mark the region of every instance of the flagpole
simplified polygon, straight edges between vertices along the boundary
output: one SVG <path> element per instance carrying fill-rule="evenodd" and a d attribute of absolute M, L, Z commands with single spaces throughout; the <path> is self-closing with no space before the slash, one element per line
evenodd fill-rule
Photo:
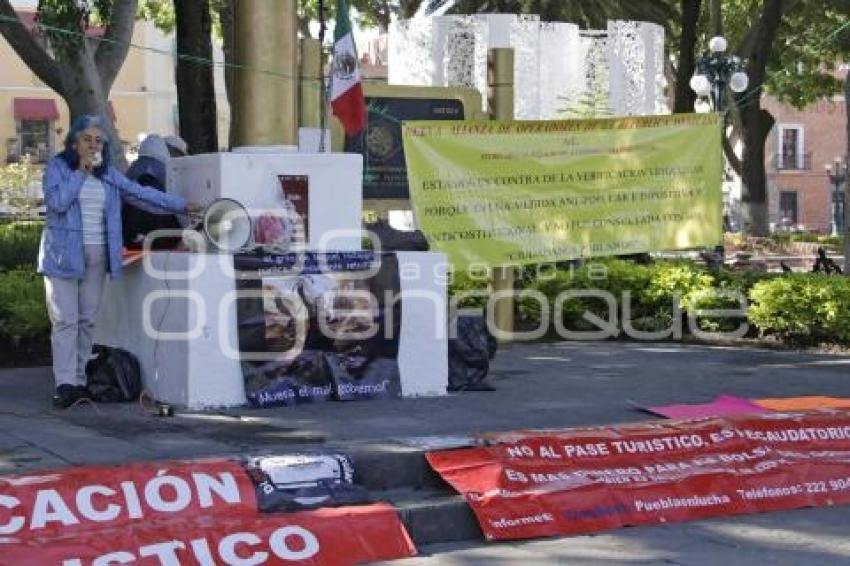
<path fill-rule="evenodd" d="M 331 87 L 325 85 L 324 39 L 327 26 L 326 27 L 324 0 L 319 0 L 318 5 L 318 13 L 320 26 L 319 29 L 320 53 L 320 73 L 321 77 L 320 88 L 320 124 L 319 122 L 320 133 L 319 146 L 318 150 L 321 154 L 326 151 L 325 144 L 325 134 L 327 115 L 327 89 Z M 332 71 L 330 77 L 330 81 L 334 80 Z"/>
<path fill-rule="evenodd" d="M 329 101 L 332 112 L 339 120 L 347 136 L 351 136 L 360 132 L 366 125 L 367 119 L 365 109 L 362 78 L 359 72 L 359 61 L 347 4 L 345 0 L 337 0 L 337 10 L 334 34 L 334 44 L 332 60 L 330 70 L 331 76 L 329 82 Z"/>

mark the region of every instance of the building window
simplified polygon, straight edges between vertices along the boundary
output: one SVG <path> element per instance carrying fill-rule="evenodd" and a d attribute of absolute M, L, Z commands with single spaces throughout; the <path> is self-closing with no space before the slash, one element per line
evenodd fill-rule
<path fill-rule="evenodd" d="M 47 120 L 25 120 L 19 120 L 18 132 L 19 130 L 19 155 L 29 155 L 32 161 L 38 163 L 42 163 L 47 161 L 51 154 L 51 122 Z"/>
<path fill-rule="evenodd" d="M 6 163 L 8 164 L 17 162 L 19 158 L 18 151 L 18 139 L 15 137 L 11 138 L 7 138 L 5 145 L 6 157 Z"/>
<path fill-rule="evenodd" d="M 802 126 L 788 125 L 781 125 L 779 128 L 779 138 L 778 143 L 779 147 L 777 163 L 777 169 L 805 169 L 804 146 L 804 132 Z"/>
<path fill-rule="evenodd" d="M 779 201 L 779 226 L 785 229 L 792 229 L 798 225 L 798 195 L 797 191 L 781 191 Z"/>

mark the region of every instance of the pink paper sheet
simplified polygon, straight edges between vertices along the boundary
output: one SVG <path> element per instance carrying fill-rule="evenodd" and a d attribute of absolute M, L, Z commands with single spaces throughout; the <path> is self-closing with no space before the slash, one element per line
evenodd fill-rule
<path fill-rule="evenodd" d="M 702 404 L 678 404 L 659 406 L 641 407 L 646 411 L 672 419 L 686 419 L 706 417 L 735 416 L 733 415 L 764 413 L 770 412 L 770 410 L 746 399 L 727 395 L 720 395 L 711 402 Z"/>

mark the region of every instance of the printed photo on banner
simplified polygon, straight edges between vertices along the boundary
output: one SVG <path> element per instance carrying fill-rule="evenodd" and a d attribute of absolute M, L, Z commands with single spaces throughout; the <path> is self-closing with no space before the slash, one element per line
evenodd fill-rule
<path fill-rule="evenodd" d="M 400 394 L 398 357 L 401 316 L 400 285 L 397 257 L 393 254 L 372 254 L 368 251 L 331 254 L 306 254 L 306 261 L 292 254 L 276 255 L 237 254 L 234 258 L 234 268 L 243 275 L 238 281 L 237 313 L 239 344 L 246 395 L 251 405 L 263 407 L 329 400 L 348 400 L 395 397 Z"/>

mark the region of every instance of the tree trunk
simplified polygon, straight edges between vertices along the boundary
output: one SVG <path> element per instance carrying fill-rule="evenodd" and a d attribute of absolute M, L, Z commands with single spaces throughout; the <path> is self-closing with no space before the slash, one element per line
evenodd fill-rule
<path fill-rule="evenodd" d="M 310 22 L 307 18 L 299 17 L 297 25 L 299 33 L 304 37 L 309 38 L 313 36 L 310 29 Z"/>
<path fill-rule="evenodd" d="M 211 36 L 212 24 L 209 5 L 209 0 L 174 0 L 176 36 L 176 46 L 178 53 L 189 56 L 192 60 L 182 57 L 178 59 L 176 70 L 176 81 L 178 100 L 180 134 L 187 143 L 190 154 L 218 152 L 217 119 L 213 69 L 211 65 L 195 61 L 212 61 L 212 45 Z"/>
<path fill-rule="evenodd" d="M 747 40 L 747 50 L 739 54 L 748 60 L 747 72 L 750 80 L 751 92 L 745 94 L 747 107 L 740 114 L 742 129 L 743 152 L 742 159 L 742 196 L 744 233 L 761 236 L 769 234 L 767 193 L 764 148 L 767 137 L 774 123 L 773 115 L 761 108 L 761 94 L 766 77 L 766 69 L 774 40 L 782 18 L 784 0 L 765 0 L 760 19 L 753 27 L 752 41 Z"/>
<path fill-rule="evenodd" d="M 744 144 L 742 163 L 742 180 L 744 187 L 742 194 L 743 231 L 748 234 L 756 236 L 765 236 L 769 234 L 769 220 L 767 194 L 767 186 L 765 166 L 765 143 L 775 121 L 772 115 L 766 110 L 756 107 L 750 108 L 742 115 L 742 125 Z"/>
<path fill-rule="evenodd" d="M 722 8 L 722 0 L 710 0 L 710 18 L 711 32 L 712 36 L 723 36 Z"/>
<path fill-rule="evenodd" d="M 100 115 L 107 127 L 107 133 L 111 141 L 113 164 L 122 171 L 126 169 L 127 163 L 119 133 L 107 110 L 108 92 L 104 87 L 95 59 L 96 44 L 88 38 L 81 50 L 67 53 L 59 50 L 55 53 L 59 68 L 62 91 L 59 93 L 68 105 L 70 123 L 82 115 Z"/>
<path fill-rule="evenodd" d="M 225 89 L 230 111 L 230 126 L 228 134 L 228 145 L 231 149 L 234 145 L 234 132 L 238 131 L 234 124 L 238 117 L 233 111 L 234 106 L 233 93 L 233 89 L 234 71 L 232 67 L 233 60 L 234 40 L 234 11 L 233 0 L 222 0 L 218 5 L 219 20 L 221 24 L 223 50 L 225 66 L 224 70 L 225 84 Z"/>
<path fill-rule="evenodd" d="M 374 5 L 373 16 L 379 28 L 380 32 L 384 34 L 388 33 L 389 28 L 392 18 L 391 10 L 388 2 L 385 1 Z"/>
<path fill-rule="evenodd" d="M 682 20 L 681 24 L 682 28 L 679 49 L 678 67 L 676 73 L 675 97 L 673 108 L 674 113 L 686 113 L 693 112 L 696 95 L 690 87 L 690 79 L 694 73 L 695 61 L 695 50 L 697 34 L 697 28 L 701 7 L 701 0 L 681 0 Z"/>
<path fill-rule="evenodd" d="M 403 19 L 408 19 L 413 17 L 421 4 L 423 0 L 401 0 L 399 10 L 399 17 Z"/>

